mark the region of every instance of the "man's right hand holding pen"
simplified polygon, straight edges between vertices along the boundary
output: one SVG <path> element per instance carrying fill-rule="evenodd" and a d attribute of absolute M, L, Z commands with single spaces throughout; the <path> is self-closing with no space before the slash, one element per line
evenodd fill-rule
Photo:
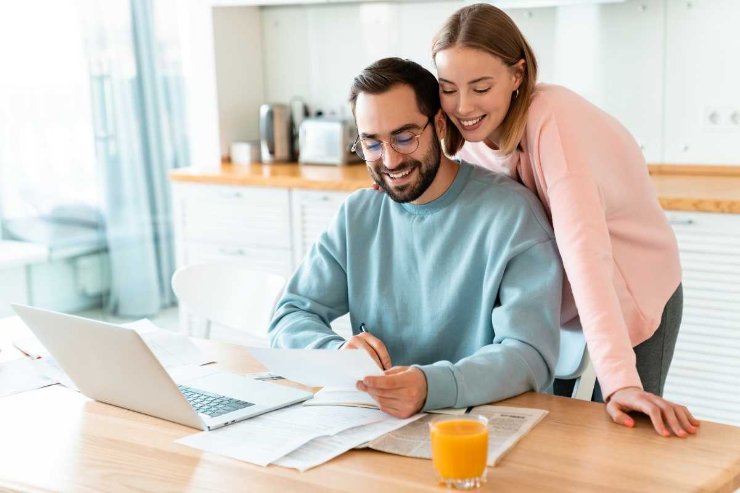
<path fill-rule="evenodd" d="M 360 326 L 360 333 L 351 337 L 345 344 L 341 346 L 341 350 L 348 349 L 364 349 L 376 362 L 382 370 L 389 370 L 392 366 L 391 359 L 385 344 L 379 339 L 367 331 L 364 322 Z"/>

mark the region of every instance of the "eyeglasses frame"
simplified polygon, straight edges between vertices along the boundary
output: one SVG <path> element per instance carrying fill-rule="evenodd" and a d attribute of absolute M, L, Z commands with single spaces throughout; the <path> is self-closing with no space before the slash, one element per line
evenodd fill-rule
<path fill-rule="evenodd" d="M 416 146 L 413 151 L 407 152 L 409 153 L 399 151 L 391 142 L 379 139 L 372 139 L 376 140 L 382 144 L 387 144 L 389 146 L 396 152 L 403 155 L 409 155 L 419 149 L 419 141 L 425 130 L 433 120 L 429 117 L 426 123 L 418 134 L 415 134 L 409 130 L 414 136 L 416 140 Z M 386 146 L 382 145 L 379 158 L 372 160 L 368 160 L 358 154 L 357 149 L 358 144 L 360 144 L 363 139 L 361 139 L 359 134 L 350 149 L 350 150 L 356 154 L 367 163 L 374 163 L 382 160 L 385 152 Z"/>

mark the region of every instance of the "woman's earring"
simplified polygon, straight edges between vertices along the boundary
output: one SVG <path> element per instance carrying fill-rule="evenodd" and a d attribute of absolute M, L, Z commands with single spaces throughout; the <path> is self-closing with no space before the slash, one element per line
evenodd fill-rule
<path fill-rule="evenodd" d="M 518 98 L 519 94 L 519 90 L 518 87 L 515 91 L 514 95 L 514 99 Z"/>

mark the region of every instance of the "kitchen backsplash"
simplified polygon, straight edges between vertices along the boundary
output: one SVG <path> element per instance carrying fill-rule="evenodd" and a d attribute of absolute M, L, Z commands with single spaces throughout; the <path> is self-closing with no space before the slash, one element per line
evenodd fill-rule
<path fill-rule="evenodd" d="M 540 81 L 562 84 L 574 89 L 624 122 L 641 144 L 649 162 L 740 164 L 740 56 L 740 37 L 735 33 L 740 21 L 740 2 L 736 0 L 661 0 L 629 1 L 618 3 L 590 4 L 507 10 L 531 42 L 540 63 Z M 261 33 L 260 59 L 262 75 L 261 97 L 267 101 L 287 101 L 296 96 L 302 97 L 313 110 L 348 114 L 346 100 L 351 80 L 363 67 L 382 56 L 408 57 L 433 70 L 430 52 L 432 36 L 447 17 L 466 2 L 434 2 L 361 3 L 264 7 L 252 10 L 259 18 Z M 214 16 L 214 32 L 217 48 L 223 34 L 218 18 Z M 223 91 L 219 80 L 219 98 Z"/>

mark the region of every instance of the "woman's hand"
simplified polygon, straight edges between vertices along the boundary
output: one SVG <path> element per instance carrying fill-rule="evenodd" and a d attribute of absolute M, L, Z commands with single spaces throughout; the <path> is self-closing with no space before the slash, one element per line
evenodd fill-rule
<path fill-rule="evenodd" d="M 614 422 L 629 427 L 634 427 L 635 422 L 627 413 L 631 411 L 637 411 L 645 414 L 650 417 L 653 426 L 657 433 L 666 437 L 673 435 L 683 438 L 698 431 L 700 424 L 685 406 L 676 404 L 636 387 L 625 387 L 614 392 L 606 405 L 606 410 Z"/>

